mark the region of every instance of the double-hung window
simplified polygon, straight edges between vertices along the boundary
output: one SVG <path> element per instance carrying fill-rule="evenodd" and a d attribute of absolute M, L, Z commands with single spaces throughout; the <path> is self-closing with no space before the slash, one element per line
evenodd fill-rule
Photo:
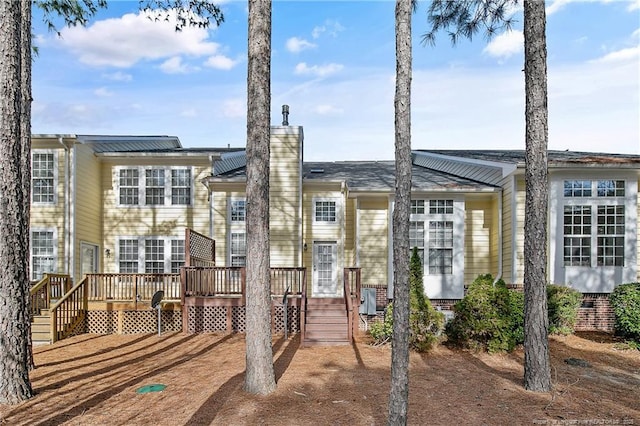
<path fill-rule="evenodd" d="M 187 205 L 191 204 L 191 169 L 171 169 L 171 201 L 172 205 Z"/>
<path fill-rule="evenodd" d="M 180 267 L 184 266 L 185 260 L 185 244 L 184 239 L 169 237 L 160 237 L 153 236 L 149 237 L 126 237 L 118 239 L 118 265 L 120 273 L 150 273 L 154 274 L 171 273 L 179 273 Z"/>
<path fill-rule="evenodd" d="M 32 203 L 41 203 L 52 204 L 56 202 L 55 190 L 56 186 L 56 155 L 52 152 L 34 150 L 32 153 Z"/>
<path fill-rule="evenodd" d="M 441 199 L 427 200 L 417 199 L 411 201 L 409 237 L 410 250 L 417 246 L 419 254 L 425 265 L 425 272 L 429 275 L 449 275 L 453 273 L 454 229 L 454 203 L 452 199 Z M 425 259 L 425 249 L 427 258 Z"/>
<path fill-rule="evenodd" d="M 182 167 L 137 166 L 133 167 L 121 167 L 117 168 L 118 197 L 119 205 L 124 206 L 187 206 L 192 205 L 193 190 L 192 171 L 191 167 Z"/>
<path fill-rule="evenodd" d="M 313 204 L 314 210 L 313 218 L 315 223 L 324 223 L 333 224 L 337 223 L 338 213 L 338 204 L 336 200 L 330 199 L 315 199 Z"/>
<path fill-rule="evenodd" d="M 31 232 L 31 280 L 38 280 L 42 278 L 45 273 L 49 273 L 56 272 L 56 234 L 55 229 L 33 229 Z"/>
<path fill-rule="evenodd" d="M 564 253 L 563 258 L 565 266 L 624 266 L 625 254 L 625 180 L 604 180 L 564 180 L 563 187 L 564 204 L 563 209 L 563 244 Z"/>
<path fill-rule="evenodd" d="M 229 206 L 228 215 L 228 265 L 235 267 L 242 267 L 246 266 L 246 198 L 230 198 L 228 205 Z"/>

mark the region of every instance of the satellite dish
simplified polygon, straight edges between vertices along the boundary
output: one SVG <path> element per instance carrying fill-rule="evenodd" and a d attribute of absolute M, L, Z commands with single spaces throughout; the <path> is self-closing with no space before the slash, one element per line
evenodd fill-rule
<path fill-rule="evenodd" d="M 157 308 L 163 298 L 164 294 L 164 291 L 160 290 L 156 292 L 155 293 L 152 298 L 151 303 L 151 307 L 155 309 L 156 308 Z"/>
<path fill-rule="evenodd" d="M 160 336 L 162 327 L 161 326 L 161 307 L 160 303 L 164 295 L 164 291 L 160 290 L 156 291 L 152 298 L 151 305 L 152 309 L 157 309 L 158 319 L 158 336 Z"/>

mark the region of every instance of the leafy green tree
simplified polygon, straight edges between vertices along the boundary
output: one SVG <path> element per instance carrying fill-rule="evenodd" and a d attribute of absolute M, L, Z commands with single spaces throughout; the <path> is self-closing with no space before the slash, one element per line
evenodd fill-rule
<path fill-rule="evenodd" d="M 526 185 L 524 231 L 525 238 L 524 245 L 525 326 L 524 339 L 524 386 L 529 390 L 543 392 L 551 390 L 551 380 L 548 335 L 548 320 L 546 292 L 547 278 L 546 268 L 547 260 L 548 167 L 547 155 L 548 135 L 546 25 L 545 5 L 543 1 L 523 0 L 524 14 L 525 139 L 525 179 Z M 429 7 L 428 18 L 433 28 L 422 38 L 426 42 L 434 43 L 435 33 L 441 29 L 454 28 L 448 32 L 453 43 L 461 37 L 471 38 L 480 31 L 490 38 L 499 29 L 510 28 L 513 22 L 510 14 L 518 4 L 518 0 L 434 0 Z"/>

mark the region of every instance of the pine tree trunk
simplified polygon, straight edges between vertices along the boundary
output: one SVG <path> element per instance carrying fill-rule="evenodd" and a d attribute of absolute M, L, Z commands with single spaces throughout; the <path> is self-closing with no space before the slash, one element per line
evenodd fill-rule
<path fill-rule="evenodd" d="M 411 116 L 410 112 L 412 68 L 412 57 L 411 22 L 412 4 L 411 0 L 397 0 L 395 13 L 396 35 L 396 73 L 395 112 L 395 151 L 396 177 L 395 200 L 393 215 L 393 259 L 394 281 L 392 353 L 391 368 L 391 387 L 389 399 L 388 425 L 405 425 L 407 421 L 409 386 L 408 376 L 409 356 L 409 229 L 412 161 L 411 156 Z"/>
<path fill-rule="evenodd" d="M 525 78 L 526 104 L 526 169 L 525 173 L 526 185 L 524 244 L 525 329 L 524 348 L 525 353 L 524 376 L 524 385 L 527 390 L 543 392 L 551 389 L 546 291 L 547 279 L 547 234 L 548 188 L 547 150 L 548 140 L 547 75 L 545 24 L 545 2 L 533 1 L 524 1 Z"/>
<path fill-rule="evenodd" d="M 244 388 L 247 392 L 257 394 L 268 394 L 274 391 L 276 387 L 273 363 L 271 325 L 269 213 L 270 123 L 270 67 L 271 45 L 271 0 L 249 0 L 248 70 L 247 158 L 247 215 L 246 219 L 247 235 L 246 277 L 247 281 L 246 308 L 246 372 Z"/>
<path fill-rule="evenodd" d="M 29 237 L 28 218 L 25 214 L 29 207 L 23 205 L 28 198 L 24 193 L 25 178 L 24 173 L 30 169 L 23 169 L 24 155 L 21 120 L 23 116 L 23 95 L 21 81 L 21 23 L 21 3 L 10 0 L 0 0 L 0 87 L 2 91 L 0 95 L 0 175 L 0 244 L 0 403 L 14 404 L 29 398 L 33 395 L 28 373 L 29 349 L 29 316 L 27 300 L 29 295 L 28 264 L 28 252 L 24 251 Z"/>
<path fill-rule="evenodd" d="M 22 152 L 21 159 L 23 202 L 23 225 L 27 230 L 30 226 L 31 177 L 31 115 L 32 89 L 31 85 L 32 63 L 31 25 L 32 19 L 31 0 L 21 0 L 21 74 L 22 105 L 21 116 L 21 148 Z M 28 314 L 25 321 L 29 328 L 27 332 L 28 338 L 28 367 L 31 371 L 34 367 L 31 328 L 31 318 Z M 21 247 L 22 252 L 27 253 L 27 261 L 29 261 L 30 246 L 30 238 L 25 238 Z M 27 296 L 25 313 L 29 314 L 31 298 Z"/>

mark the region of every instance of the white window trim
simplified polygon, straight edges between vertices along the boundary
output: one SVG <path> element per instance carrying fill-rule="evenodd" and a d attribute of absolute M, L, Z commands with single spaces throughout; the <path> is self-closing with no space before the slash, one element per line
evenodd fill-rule
<path fill-rule="evenodd" d="M 313 225 L 322 226 L 333 227 L 337 227 L 341 225 L 342 221 L 342 213 L 343 209 L 342 202 L 342 198 L 338 197 L 312 197 L 312 221 Z M 335 221 L 316 221 L 316 206 L 318 202 L 334 202 L 336 211 L 335 212 Z"/>
<path fill-rule="evenodd" d="M 246 222 L 246 197 L 230 197 L 228 203 L 227 209 L 228 219 L 228 223 L 232 226 L 240 226 L 244 229 Z M 244 201 L 245 203 L 245 220 L 243 221 L 234 221 L 232 218 L 232 205 L 234 202 L 238 202 L 239 201 Z"/>
<path fill-rule="evenodd" d="M 160 240 L 164 242 L 164 257 L 163 261 L 164 267 L 164 273 L 171 273 L 171 264 L 172 260 L 171 255 L 171 240 L 184 240 L 184 236 L 117 236 L 115 243 L 115 268 L 120 274 L 120 240 L 137 240 L 138 244 L 138 268 L 137 273 L 145 273 L 145 265 L 146 261 L 145 256 L 145 240 Z"/>
<path fill-rule="evenodd" d="M 552 283 L 570 285 L 579 291 L 590 293 L 610 293 L 616 285 L 623 282 L 633 282 L 637 280 L 638 264 L 638 181 L 635 172 L 628 173 L 615 171 L 584 171 L 561 173 L 550 177 L 549 229 L 549 275 Z M 570 266 L 564 265 L 564 241 L 563 220 L 564 206 L 581 205 L 591 206 L 593 218 L 597 218 L 597 206 L 604 206 L 625 205 L 625 251 L 624 266 L 597 266 L 597 223 L 592 223 L 591 244 L 591 266 Z M 599 180 L 625 180 L 625 197 L 599 197 L 593 191 L 591 197 L 564 197 L 564 180 L 590 180 L 594 191 Z"/>
<path fill-rule="evenodd" d="M 57 266 L 58 264 L 58 232 L 57 228 L 37 227 L 31 227 L 29 234 L 29 270 L 28 272 L 29 280 L 33 280 L 32 276 L 33 254 L 33 245 L 32 236 L 34 232 L 53 232 L 53 264 Z"/>
<path fill-rule="evenodd" d="M 228 265 L 232 267 L 232 259 L 234 255 L 233 256 L 232 249 L 232 234 L 244 234 L 245 238 L 245 255 L 244 253 L 245 261 L 245 266 L 246 264 L 247 253 L 246 250 L 246 242 L 247 234 L 245 228 L 243 227 L 244 228 L 231 229 L 228 233 L 227 242 L 228 248 L 227 253 L 228 251 L 227 259 L 228 257 Z"/>
<path fill-rule="evenodd" d="M 58 201 L 58 189 L 59 169 L 58 156 L 59 150 L 49 149 L 32 149 L 31 152 L 31 158 L 30 158 L 32 170 L 30 183 L 31 187 L 31 204 L 34 206 L 46 206 L 57 205 Z M 33 154 L 53 154 L 53 187 L 54 191 L 53 198 L 53 202 L 33 202 Z"/>
<path fill-rule="evenodd" d="M 114 195 L 116 199 L 116 207 L 123 208 L 163 208 L 174 209 L 193 208 L 195 200 L 194 166 L 122 166 L 114 166 Z M 146 204 L 146 175 L 145 171 L 151 169 L 163 169 L 165 174 L 164 179 L 164 204 Z M 120 203 L 120 170 L 128 170 L 137 168 L 139 181 L 138 186 L 138 205 Z M 171 170 L 190 170 L 190 204 L 172 204 L 172 195 Z"/>

